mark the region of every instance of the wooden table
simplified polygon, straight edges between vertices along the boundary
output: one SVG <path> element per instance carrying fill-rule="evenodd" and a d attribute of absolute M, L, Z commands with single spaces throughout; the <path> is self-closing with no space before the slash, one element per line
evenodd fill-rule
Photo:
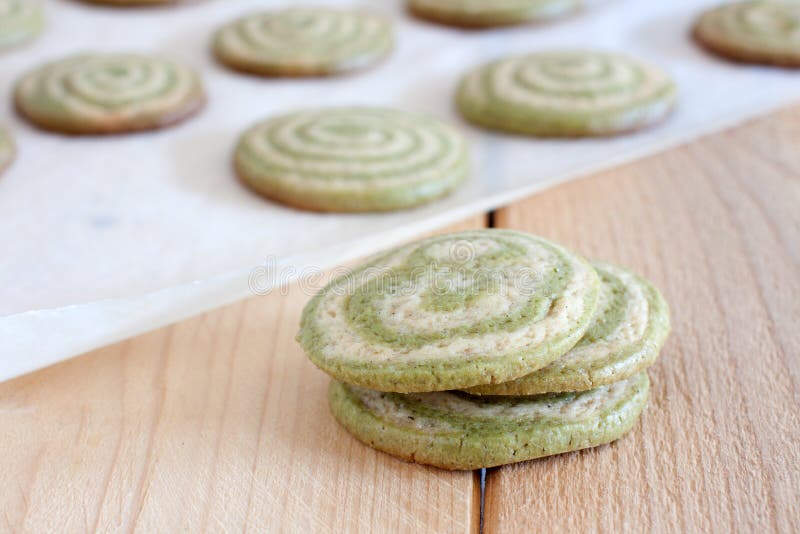
<path fill-rule="evenodd" d="M 494 226 L 523 229 L 564 243 L 588 256 L 627 265 L 653 279 L 672 305 L 673 333 L 652 373 L 654 395 L 641 423 L 626 438 L 610 446 L 489 470 L 485 477 L 485 532 L 576 531 L 800 531 L 800 109 L 788 110 L 625 167 L 551 190 L 492 214 L 464 222 L 460 227 Z M 247 300 L 0 385 L 0 512 L 0 531 L 58 532 L 103 531 L 179 532 L 218 531 L 332 531 L 477 532 L 480 524 L 480 485 L 477 473 L 449 472 L 404 463 L 365 447 L 339 428 L 326 411 L 326 377 L 308 362 L 293 339 L 307 295 L 296 285 L 286 292 Z"/>

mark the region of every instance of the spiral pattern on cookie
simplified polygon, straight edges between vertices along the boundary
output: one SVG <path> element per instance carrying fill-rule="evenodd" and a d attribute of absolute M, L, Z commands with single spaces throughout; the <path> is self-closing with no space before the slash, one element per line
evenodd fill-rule
<path fill-rule="evenodd" d="M 486 395 L 529 395 L 587 390 L 628 378 L 640 372 L 654 363 L 670 329 L 670 323 L 668 306 L 658 290 L 646 280 L 623 268 L 607 264 L 594 262 L 594 266 L 601 280 L 598 304 L 592 323 L 580 341 L 565 354 L 547 366 L 530 374 L 506 383 L 471 388 L 468 392 Z"/>
<path fill-rule="evenodd" d="M 236 150 L 235 163 L 242 179 L 252 187 L 271 198 L 310 209 L 356 211 L 393 209 L 420 204 L 448 192 L 465 178 L 468 168 L 467 146 L 465 140 L 455 129 L 426 116 L 387 109 L 361 108 L 336 108 L 299 112 L 267 120 L 244 134 Z"/>
<path fill-rule="evenodd" d="M 758 0 L 726 4 L 705 12 L 699 19 L 695 27 L 695 37 L 714 51 L 738 60 L 780 64 L 791 66 L 800 66 L 800 3 L 791 1 Z"/>
<path fill-rule="evenodd" d="M 498 60 L 481 67 L 466 75 L 460 84 L 458 95 L 459 108 L 467 118 L 477 123 L 502 129 L 518 130 L 524 133 L 562 134 L 604 133 L 631 128 L 661 117 L 671 108 L 674 97 L 674 86 L 668 76 L 659 69 L 637 60 L 617 54 L 576 51 L 538 53 Z"/>
<path fill-rule="evenodd" d="M 203 87 L 194 71 L 176 62 L 162 58 L 130 54 L 107 54 L 103 55 L 79 55 L 48 64 L 31 72 L 20 81 L 16 90 L 17 106 L 27 118 L 46 128 L 83 133 L 107 133 L 152 128 L 176 122 L 193 113 L 204 103 Z"/>
<path fill-rule="evenodd" d="M 0 48 L 15 46 L 30 40 L 41 31 L 43 24 L 43 15 L 40 2 L 36 0 L 0 0 Z"/>
<path fill-rule="evenodd" d="M 246 16 L 229 24 L 218 31 L 215 38 L 214 49 L 218 58 L 230 66 L 258 74 L 271 75 L 318 75 L 331 74 L 365 67 L 379 60 L 389 52 L 393 45 L 392 30 L 389 21 L 377 15 L 367 13 L 318 8 L 292 8 L 283 10 Z"/>
<path fill-rule="evenodd" d="M 13 160 L 15 152 L 14 142 L 8 132 L 4 129 L 0 127 L 0 174 L 10 165 Z"/>
<path fill-rule="evenodd" d="M 316 296 L 304 311 L 299 339 L 310 359 L 337 379 L 383 391 L 425 391 L 453 389 L 457 384 L 499 382 L 544 366 L 574 345 L 588 326 L 595 307 L 599 283 L 595 272 L 585 261 L 557 245 L 531 235 L 511 231 L 483 230 L 435 237 L 395 249 L 348 275 L 337 279 Z"/>
<path fill-rule="evenodd" d="M 522 23 L 528 21 L 551 19 L 573 11 L 581 4 L 580 0 L 408 0 L 408 9 L 417 16 L 445 24 L 460 26 L 491 26 Z"/>

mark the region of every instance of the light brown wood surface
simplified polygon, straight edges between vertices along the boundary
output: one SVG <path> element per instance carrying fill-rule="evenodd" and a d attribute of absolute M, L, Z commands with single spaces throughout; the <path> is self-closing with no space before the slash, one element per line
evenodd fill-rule
<path fill-rule="evenodd" d="M 280 291 L 226 307 L 0 385 L 0 426 L 4 434 L 0 449 L 0 532 L 242 532 L 377 532 L 381 531 L 470 533 L 478 530 L 480 497 L 473 473 L 444 471 L 403 463 L 361 445 L 338 426 L 329 414 L 326 395 L 329 378 L 310 364 L 295 341 L 301 309 L 310 297 L 300 285 L 292 285 L 284 295 Z M 453 230 L 485 226 L 485 215 L 456 226 Z"/>
<path fill-rule="evenodd" d="M 648 276 L 663 290 L 672 307 L 673 332 L 652 374 L 654 395 L 641 423 L 621 442 L 592 450 L 490 470 L 486 476 L 485 532 L 580 531 L 800 531 L 800 417 L 800 110 L 787 111 L 620 169 L 552 190 L 495 213 L 494 225 L 531 231 L 564 243 L 586 255 L 626 265 Z M 305 359 L 293 338 L 307 293 L 293 285 L 287 293 L 253 298 L 0 385 L 0 482 L 0 532 L 150 532 L 329 531 L 476 532 L 478 525 L 479 487 L 475 473 L 452 473 L 403 463 L 363 446 L 340 429 L 328 414 L 325 398 L 327 378 Z M 464 224 L 483 225 L 484 217 Z"/>
<path fill-rule="evenodd" d="M 800 109 L 769 117 L 655 157 L 556 189 L 498 212 L 495 226 L 521 229 L 548 237 L 591 257 L 628 266 L 650 278 L 662 290 L 670 304 L 673 329 L 659 361 L 650 373 L 653 385 L 650 405 L 638 427 L 626 438 L 610 446 L 492 470 L 487 473 L 485 505 L 486 532 L 531 532 L 546 529 L 557 532 L 800 532 L 800 522 L 800 172 Z"/>

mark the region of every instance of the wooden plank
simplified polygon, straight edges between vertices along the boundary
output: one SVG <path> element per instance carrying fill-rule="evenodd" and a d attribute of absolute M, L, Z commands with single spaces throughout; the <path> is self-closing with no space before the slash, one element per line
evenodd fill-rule
<path fill-rule="evenodd" d="M 495 225 L 530 231 L 563 243 L 588 256 L 629 266 L 651 278 L 664 292 L 672 308 L 673 332 L 652 374 L 653 388 L 651 403 L 640 425 L 626 438 L 611 446 L 491 470 L 487 478 L 485 532 L 563 531 L 701 532 L 718 531 L 800 531 L 800 509 L 797 499 L 800 488 L 800 334 L 800 109 L 790 110 L 590 179 L 566 185 L 498 212 Z"/>
<path fill-rule="evenodd" d="M 239 303 L 0 385 L 0 424 L 4 436 L 0 443 L 0 531 L 58 532 L 103 531 L 181 532 L 218 531 L 275 531 L 279 527 L 296 532 L 400 530 L 404 531 L 471 532 L 478 530 L 479 496 L 472 473 L 451 473 L 403 463 L 360 444 L 339 427 L 328 413 L 326 398 L 328 379 L 304 357 L 294 339 L 308 291 L 294 284 L 284 296 L 278 292 Z M 458 229 L 484 226 L 485 216 L 460 224 Z"/>

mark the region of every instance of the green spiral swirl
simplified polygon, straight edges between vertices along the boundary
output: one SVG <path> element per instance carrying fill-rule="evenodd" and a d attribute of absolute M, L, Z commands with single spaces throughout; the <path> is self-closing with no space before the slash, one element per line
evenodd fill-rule
<path fill-rule="evenodd" d="M 30 41 L 40 33 L 44 25 L 44 16 L 39 2 L 35 0 L 0 0 L 0 49 L 13 47 Z"/>
<path fill-rule="evenodd" d="M 560 51 L 529 54 L 493 61 L 470 72 L 462 79 L 456 96 L 459 109 L 468 120 L 485 127 L 537 136 L 578 136 L 605 135 L 627 131 L 653 124 L 669 113 L 675 101 L 675 87 L 667 75 L 660 70 L 643 62 L 618 54 L 580 51 Z"/>
<path fill-rule="evenodd" d="M 670 329 L 669 311 L 667 303 L 657 289 L 646 280 L 625 269 L 607 264 L 593 263 L 601 279 L 599 303 L 591 324 L 582 339 L 568 352 L 544 368 L 507 383 L 470 388 L 468 392 L 486 395 L 530 395 L 571 391 L 584 391 L 631 377 L 654 363 Z"/>
<path fill-rule="evenodd" d="M 599 282 L 594 269 L 582 259 L 541 238 L 517 232 L 501 230 L 479 230 L 430 238 L 391 251 L 332 282 L 307 305 L 302 317 L 299 341 L 313 362 L 336 379 L 383 391 L 435 391 L 481 384 L 505 382 L 546 365 L 575 345 L 587 328 L 596 304 Z"/>
<path fill-rule="evenodd" d="M 430 117 L 388 109 L 362 108 L 336 108 L 298 112 L 270 119 L 253 127 L 242 136 L 234 155 L 235 167 L 242 180 L 254 189 L 270 198 L 302 208 L 329 211 L 369 211 L 405 208 L 428 202 L 451 191 L 467 176 L 469 162 L 466 142 L 456 130 Z"/>
<path fill-rule="evenodd" d="M 255 74 L 283 76 L 311 76 L 335 74 L 364 68 L 380 60 L 389 53 L 393 45 L 392 27 L 389 21 L 381 16 L 362 12 L 317 8 L 291 8 L 247 16 L 234 21 L 220 29 L 216 34 L 213 48 L 216 56 L 224 63 L 234 68 Z"/>
<path fill-rule="evenodd" d="M 43 128 L 71 133 L 99 134 L 151 129 L 175 123 L 193 114 L 202 107 L 205 99 L 201 83 L 194 71 L 176 62 L 162 58 L 131 54 L 76 55 L 45 65 L 30 72 L 17 84 L 15 95 L 16 106 L 25 117 Z"/>
<path fill-rule="evenodd" d="M 702 14 L 695 25 L 694 34 L 696 40 L 713 52 L 728 58 L 741 61 L 800 67 L 800 3 L 795 1 L 755 0 L 721 5 Z"/>

